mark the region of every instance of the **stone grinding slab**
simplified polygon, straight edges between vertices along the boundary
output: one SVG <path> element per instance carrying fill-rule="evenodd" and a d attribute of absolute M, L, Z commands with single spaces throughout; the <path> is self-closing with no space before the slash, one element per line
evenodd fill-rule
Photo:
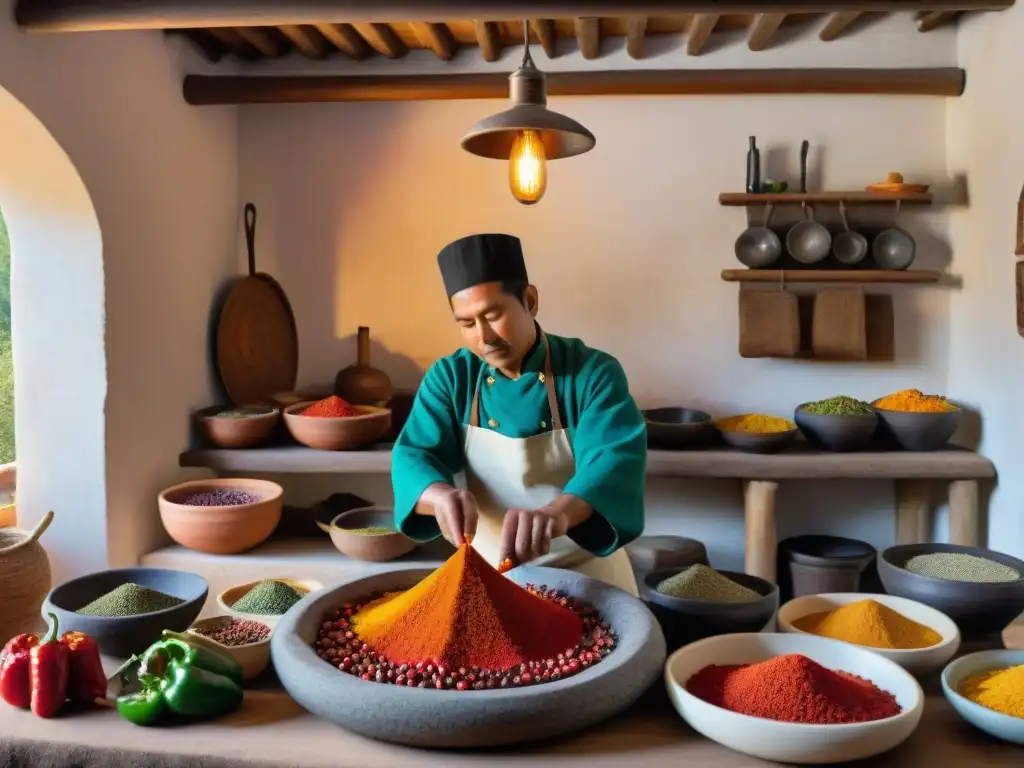
<path fill-rule="evenodd" d="M 519 567 L 507 575 L 519 584 L 547 585 L 594 607 L 617 635 L 617 648 L 598 664 L 570 678 L 525 688 L 500 690 L 460 691 L 410 688 L 365 681 L 337 670 L 316 656 L 312 646 L 325 613 L 347 602 L 358 602 L 374 592 L 409 589 L 432 572 L 426 569 L 394 571 L 327 588 L 307 596 L 290 610 L 276 626 L 271 642 L 272 660 L 279 679 L 291 697 L 311 713 L 361 735 L 383 741 L 417 747 L 444 748 L 493 747 L 550 738 L 595 725 L 629 708 L 660 677 L 666 658 L 666 641 L 653 615 L 641 601 L 619 589 L 574 572 L 551 568 Z"/>

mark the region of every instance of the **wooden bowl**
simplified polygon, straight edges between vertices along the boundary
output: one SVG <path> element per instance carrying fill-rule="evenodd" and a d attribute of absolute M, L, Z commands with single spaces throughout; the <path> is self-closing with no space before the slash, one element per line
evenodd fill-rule
<path fill-rule="evenodd" d="M 270 634 L 263 640 L 243 645 L 227 646 L 206 635 L 200 634 L 197 630 L 213 629 L 223 625 L 229 625 L 236 616 L 224 615 L 196 621 L 188 630 L 189 638 L 197 644 L 232 657 L 238 661 L 242 668 L 243 680 L 248 680 L 257 677 L 270 665 Z M 260 621 L 247 616 L 249 621 Z M 273 626 L 266 624 L 271 630 Z"/>
<path fill-rule="evenodd" d="M 393 509 L 381 507 L 364 507 L 339 514 L 331 523 L 330 534 L 332 541 L 337 549 L 344 554 L 355 559 L 377 562 L 389 561 L 407 554 L 415 548 L 416 543 L 398 531 L 386 534 L 373 535 L 354 533 L 349 529 L 376 527 L 394 528 Z"/>
<path fill-rule="evenodd" d="M 162 523 L 173 540 L 188 549 L 213 554 L 235 554 L 251 549 L 266 540 L 275 529 L 281 519 L 283 490 L 279 484 L 264 480 L 241 478 L 223 478 L 185 482 L 168 488 L 158 495 L 158 504 Z M 248 492 L 259 497 L 259 501 L 249 504 L 225 506 L 192 506 L 176 502 L 188 494 L 225 488 Z"/>
<path fill-rule="evenodd" d="M 248 448 L 262 443 L 270 436 L 280 419 L 280 410 L 272 407 L 269 412 L 242 417 L 223 417 L 216 414 L 231 409 L 227 406 L 212 406 L 196 412 L 195 418 L 204 437 L 211 443 L 220 448 L 233 449 Z"/>
<path fill-rule="evenodd" d="M 284 421 L 292 436 L 300 443 L 309 447 L 321 450 L 356 450 L 379 440 L 389 431 L 391 424 L 391 409 L 372 406 L 358 406 L 363 415 L 347 417 L 309 417 L 300 415 L 302 411 L 313 403 L 305 402 L 292 405 L 284 410 Z"/>
<path fill-rule="evenodd" d="M 231 587 L 220 593 L 217 597 L 217 605 L 224 614 L 235 618 L 255 620 L 266 624 L 273 629 L 284 614 L 254 614 L 235 610 L 232 606 L 250 590 L 262 581 L 269 580 L 281 582 L 294 588 L 304 590 L 310 594 L 323 588 L 322 582 L 308 579 L 298 579 L 271 576 Z"/>

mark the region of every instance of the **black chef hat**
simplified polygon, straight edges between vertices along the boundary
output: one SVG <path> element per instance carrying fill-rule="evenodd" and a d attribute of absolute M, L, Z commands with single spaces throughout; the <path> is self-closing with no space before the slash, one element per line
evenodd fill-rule
<path fill-rule="evenodd" d="M 520 240 L 516 237 L 505 234 L 477 234 L 458 239 L 444 247 L 438 255 L 438 263 L 449 299 L 455 294 L 463 290 L 483 283 L 501 281 L 528 281 L 527 273 Z"/>

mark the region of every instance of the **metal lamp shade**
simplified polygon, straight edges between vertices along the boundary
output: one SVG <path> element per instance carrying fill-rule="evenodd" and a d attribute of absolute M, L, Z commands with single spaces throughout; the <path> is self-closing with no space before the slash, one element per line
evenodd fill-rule
<path fill-rule="evenodd" d="M 515 138 L 524 131 L 532 130 L 538 133 L 545 150 L 545 157 L 549 160 L 569 157 L 585 153 L 595 146 L 596 140 L 593 134 L 581 124 L 561 114 L 549 110 L 542 104 L 520 104 L 486 118 L 473 126 L 461 141 L 462 148 L 475 155 L 487 158 L 509 160 Z"/>

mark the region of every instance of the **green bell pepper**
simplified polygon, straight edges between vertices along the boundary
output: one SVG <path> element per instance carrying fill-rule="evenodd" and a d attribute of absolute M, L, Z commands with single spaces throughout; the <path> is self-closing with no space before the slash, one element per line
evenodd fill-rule
<path fill-rule="evenodd" d="M 117 708 L 123 717 L 136 724 L 147 725 L 157 722 L 166 712 L 189 718 L 213 718 L 235 711 L 241 704 L 244 695 L 241 686 L 241 667 L 235 659 L 215 651 L 191 645 L 185 640 L 169 637 L 150 646 L 141 657 L 134 686 L 117 698 Z"/>

